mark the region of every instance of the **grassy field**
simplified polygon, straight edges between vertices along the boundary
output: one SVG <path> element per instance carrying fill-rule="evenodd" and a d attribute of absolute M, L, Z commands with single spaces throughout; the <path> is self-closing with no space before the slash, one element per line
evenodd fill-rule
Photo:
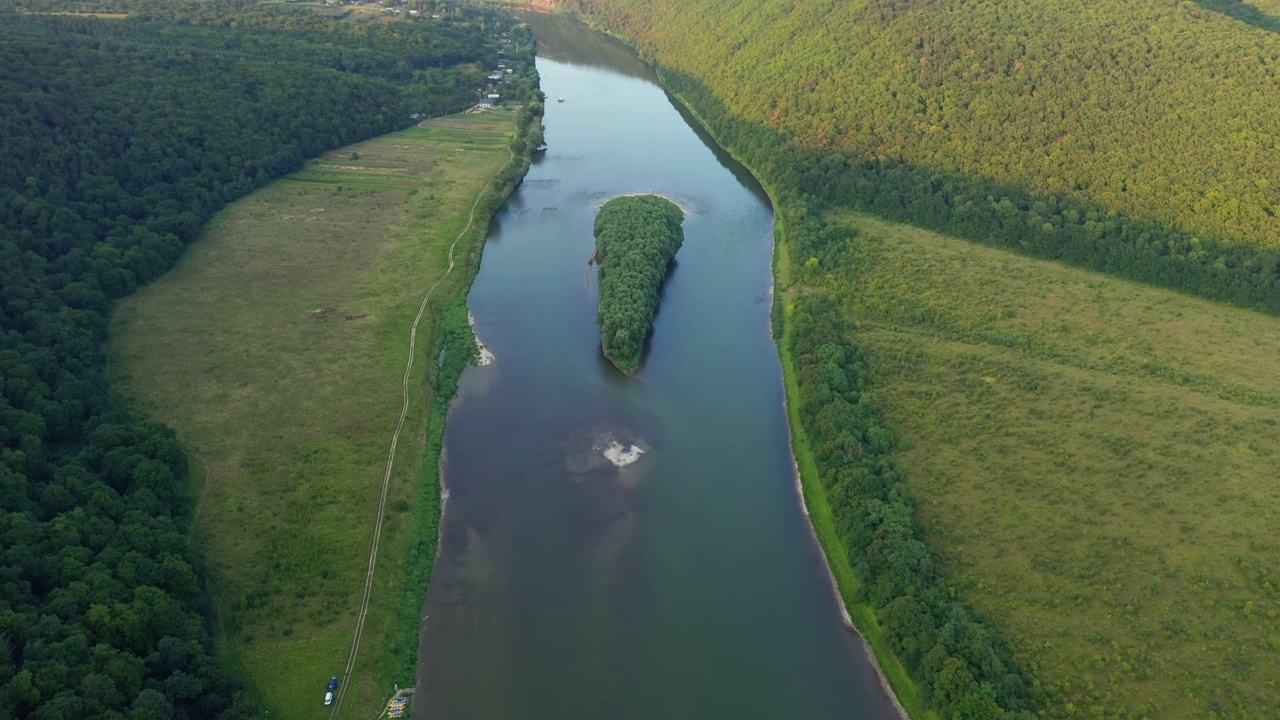
<path fill-rule="evenodd" d="M 408 329 L 424 290 L 446 267 L 448 245 L 465 225 L 470 207 L 488 180 L 508 161 L 507 143 L 514 128 L 512 113 L 496 112 L 447 118 L 331 152 L 300 171 L 233 204 L 218 216 L 176 269 L 119 306 L 113 321 L 111 351 L 116 382 L 153 417 L 171 426 L 205 472 L 195 531 L 212 567 L 224 640 L 274 718 L 322 718 L 328 715 L 321 701 L 330 675 L 341 674 L 352 641 L 385 456 L 401 405 L 400 378 L 407 356 Z M 397 681 L 405 686 L 415 638 L 393 632 L 398 614 L 417 612 L 421 597 L 409 597 L 404 589 L 417 584 L 404 571 L 416 528 L 431 520 L 436 498 L 420 489 L 435 478 L 434 460 L 423 461 L 427 428 L 426 365 L 435 368 L 436 315 L 468 287 L 486 224 L 481 221 L 457 252 L 462 264 L 436 292 L 420 331 L 410 416 L 399 445 L 373 598 L 358 664 L 342 717 L 374 717 Z"/>
<path fill-rule="evenodd" d="M 1280 717 L 1280 456 L 1280 320 L 856 215 L 836 219 L 862 231 L 855 245 L 858 283 L 844 296 L 904 449 L 900 454 L 933 545 L 970 603 L 993 618 L 1038 677 L 1056 690 L 1052 717 L 1251 718 Z"/>

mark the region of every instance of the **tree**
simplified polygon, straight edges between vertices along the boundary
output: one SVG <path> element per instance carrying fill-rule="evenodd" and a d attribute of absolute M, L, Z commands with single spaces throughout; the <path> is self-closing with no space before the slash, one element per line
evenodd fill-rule
<path fill-rule="evenodd" d="M 683 241 L 683 211 L 671 202 L 656 196 L 648 195 L 615 198 L 603 206 L 595 222 L 596 252 L 594 259 L 599 265 L 600 300 L 597 316 L 606 356 L 623 372 L 633 373 L 638 365 L 645 338 L 649 335 L 658 304 L 658 292 L 667 268 Z"/>

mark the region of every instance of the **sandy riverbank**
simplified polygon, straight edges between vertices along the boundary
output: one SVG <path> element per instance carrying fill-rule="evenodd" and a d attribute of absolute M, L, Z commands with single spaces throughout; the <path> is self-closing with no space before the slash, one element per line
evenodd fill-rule
<path fill-rule="evenodd" d="M 468 309 L 468 323 L 471 328 L 478 350 L 478 352 L 475 364 L 482 367 L 492 364 L 496 359 L 495 355 L 489 350 L 479 338 L 475 330 L 475 318 Z"/>
<path fill-rule="evenodd" d="M 687 198 L 682 198 L 660 192 L 649 191 L 625 193 L 609 198 L 596 205 L 597 211 L 610 200 L 620 197 L 633 197 L 650 195 L 662 198 L 674 204 L 679 207 L 686 217 L 691 216 L 696 214 L 691 207 L 692 201 Z"/>

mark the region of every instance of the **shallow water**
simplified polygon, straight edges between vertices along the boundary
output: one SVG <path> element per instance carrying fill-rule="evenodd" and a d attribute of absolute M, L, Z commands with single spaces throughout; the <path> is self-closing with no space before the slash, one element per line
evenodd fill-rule
<path fill-rule="evenodd" d="M 445 481 L 449 490 L 441 552 L 425 605 L 415 717 L 421 718 L 887 718 L 895 717 L 857 640 L 846 630 L 794 487 L 777 353 L 769 333 L 771 214 L 767 199 L 746 173 L 687 123 L 640 60 L 614 41 L 560 17 L 533 18 L 539 40 L 548 151 L 495 219 L 469 302 L 478 335 L 496 359 L 466 372 L 446 430 Z M 657 191 L 686 207 L 685 241 L 666 284 L 645 364 L 635 378 L 622 377 L 601 355 L 595 322 L 596 290 L 587 262 L 593 251 L 592 225 L 598 206 L 612 196 Z"/>

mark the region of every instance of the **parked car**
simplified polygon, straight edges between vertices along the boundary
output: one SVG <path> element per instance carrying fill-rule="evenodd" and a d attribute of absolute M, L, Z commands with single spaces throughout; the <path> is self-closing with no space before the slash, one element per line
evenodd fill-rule
<path fill-rule="evenodd" d="M 332 704 L 338 685 L 338 676 L 332 676 L 324 699 L 324 704 L 327 706 Z"/>

